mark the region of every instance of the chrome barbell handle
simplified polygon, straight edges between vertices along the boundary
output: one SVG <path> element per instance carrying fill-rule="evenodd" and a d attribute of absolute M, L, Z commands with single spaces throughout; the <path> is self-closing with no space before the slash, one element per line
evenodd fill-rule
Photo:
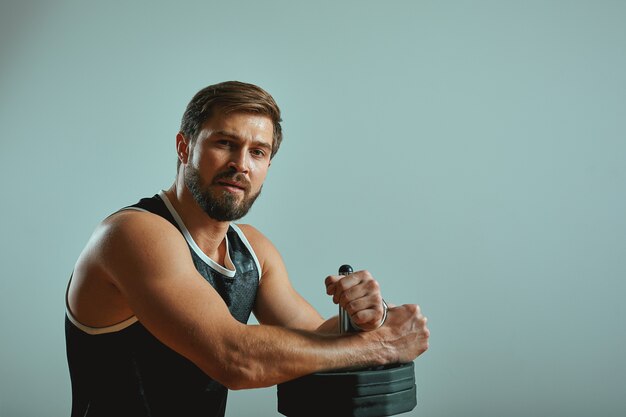
<path fill-rule="evenodd" d="M 339 315 L 338 313 L 339 321 L 339 334 L 359 332 L 359 329 L 355 328 L 351 321 L 350 317 L 347 311 L 339 305 Z M 340 267 L 338 273 L 340 275 L 348 275 L 353 273 L 353 268 L 349 265 L 345 264 Z"/>

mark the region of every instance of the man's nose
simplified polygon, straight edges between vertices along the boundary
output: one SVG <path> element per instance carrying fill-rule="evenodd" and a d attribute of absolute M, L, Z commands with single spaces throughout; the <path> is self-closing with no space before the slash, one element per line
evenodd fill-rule
<path fill-rule="evenodd" d="M 230 160 L 228 164 L 228 167 L 235 170 L 235 171 L 245 173 L 249 171 L 248 164 L 249 162 L 247 152 L 244 150 L 239 150 L 235 152 L 232 152 Z"/>

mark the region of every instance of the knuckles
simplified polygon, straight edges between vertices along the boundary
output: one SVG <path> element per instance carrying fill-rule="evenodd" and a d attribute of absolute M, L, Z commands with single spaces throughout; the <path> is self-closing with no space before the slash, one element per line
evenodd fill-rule
<path fill-rule="evenodd" d="M 414 315 L 416 314 L 416 306 L 413 304 L 406 304 L 402 306 L 409 314 Z"/>
<path fill-rule="evenodd" d="M 337 277 L 335 276 L 327 276 L 325 280 L 325 285 L 327 288 L 333 284 L 337 281 Z"/>
<path fill-rule="evenodd" d="M 372 292 L 380 292 L 380 287 L 379 283 L 375 280 L 372 279 L 372 280 L 366 282 L 366 287 Z"/>
<path fill-rule="evenodd" d="M 363 275 L 364 279 L 373 280 L 373 277 L 369 271 L 365 270 L 361 271 L 358 271 Z"/>
<path fill-rule="evenodd" d="M 334 290 L 335 295 L 343 296 L 343 294 L 351 289 L 359 287 L 366 290 L 369 295 L 376 294 L 380 294 L 380 285 L 372 276 L 368 271 L 360 271 L 351 275 L 340 278 L 336 281 L 332 281 L 332 276 L 328 277 L 326 281 L 327 285 L 327 291 L 331 285 Z"/>
<path fill-rule="evenodd" d="M 383 301 L 382 297 L 379 292 L 378 294 L 377 294 L 373 296 L 374 310 L 379 313 L 383 313 L 384 312 Z"/>
<path fill-rule="evenodd" d="M 346 280 L 342 279 L 338 281 L 335 286 L 337 290 L 338 290 L 342 292 L 346 291 L 350 287 Z"/>
<path fill-rule="evenodd" d="M 427 337 L 429 337 L 429 331 L 427 327 L 428 318 L 422 314 L 419 305 L 413 304 L 408 304 L 403 306 L 411 319 L 410 319 L 417 331 L 421 331 Z"/>

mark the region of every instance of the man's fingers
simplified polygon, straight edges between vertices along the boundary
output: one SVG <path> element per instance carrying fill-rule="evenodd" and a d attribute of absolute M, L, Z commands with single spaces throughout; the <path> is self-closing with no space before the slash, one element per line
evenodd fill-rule
<path fill-rule="evenodd" d="M 371 308 L 367 309 L 361 310 L 352 315 L 351 318 L 352 323 L 359 327 L 361 330 L 368 331 L 374 330 L 380 327 L 384 316 L 384 310 L 381 308 Z"/>
<path fill-rule="evenodd" d="M 351 316 L 362 310 L 371 310 L 378 311 L 381 313 L 383 312 L 382 299 L 380 296 L 370 296 L 366 297 L 362 297 L 355 300 L 351 301 L 343 306 L 343 307 Z"/>
<path fill-rule="evenodd" d="M 351 317 L 353 321 L 358 325 L 364 324 L 371 321 L 378 325 L 381 322 L 384 315 L 384 307 L 382 298 L 379 293 L 374 295 L 360 298 L 352 301 L 344 307 Z"/>
<path fill-rule="evenodd" d="M 344 290 L 339 296 L 338 301 L 339 305 L 345 306 L 354 301 L 364 297 L 373 297 L 373 303 L 383 302 L 380 293 L 380 289 L 378 283 L 372 279 L 367 281 L 361 281 L 349 288 Z"/>
<path fill-rule="evenodd" d="M 327 289 L 327 294 L 333 296 L 333 302 L 337 305 L 340 301 L 340 299 L 345 292 L 356 285 L 360 282 L 360 278 L 354 274 L 352 274 L 345 276 L 331 276 L 327 277 L 326 281 Z"/>
<path fill-rule="evenodd" d="M 350 317 L 353 322 L 361 327 L 364 325 L 371 323 L 376 325 L 380 324 L 381 318 L 381 314 L 372 308 L 372 309 L 359 310 L 359 311 Z"/>
<path fill-rule="evenodd" d="M 336 282 L 337 283 L 344 276 L 336 275 L 330 275 L 332 276 L 328 276 L 325 280 L 326 291 L 328 295 L 333 295 L 335 291 Z"/>
<path fill-rule="evenodd" d="M 333 302 L 340 305 L 347 311 L 351 318 L 352 322 L 364 330 L 372 330 L 378 327 L 383 319 L 384 313 L 383 302 L 378 282 L 374 279 L 368 271 L 359 271 L 352 274 L 344 276 L 340 275 L 332 275 L 327 277 L 325 281 L 326 289 L 327 294 L 333 296 Z"/>

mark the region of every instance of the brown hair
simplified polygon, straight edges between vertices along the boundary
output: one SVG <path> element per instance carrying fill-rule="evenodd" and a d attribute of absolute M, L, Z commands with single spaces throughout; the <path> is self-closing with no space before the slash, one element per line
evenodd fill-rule
<path fill-rule="evenodd" d="M 246 112 L 269 116 L 273 123 L 273 144 L 270 158 L 276 154 L 282 141 L 281 114 L 278 106 L 271 95 L 256 85 L 235 81 L 228 81 L 206 87 L 196 93 L 185 110 L 181 123 L 180 131 L 191 143 L 196 139 L 204 124 L 217 110 L 227 114 L 233 112 Z M 180 159 L 177 165 L 180 166 Z"/>

